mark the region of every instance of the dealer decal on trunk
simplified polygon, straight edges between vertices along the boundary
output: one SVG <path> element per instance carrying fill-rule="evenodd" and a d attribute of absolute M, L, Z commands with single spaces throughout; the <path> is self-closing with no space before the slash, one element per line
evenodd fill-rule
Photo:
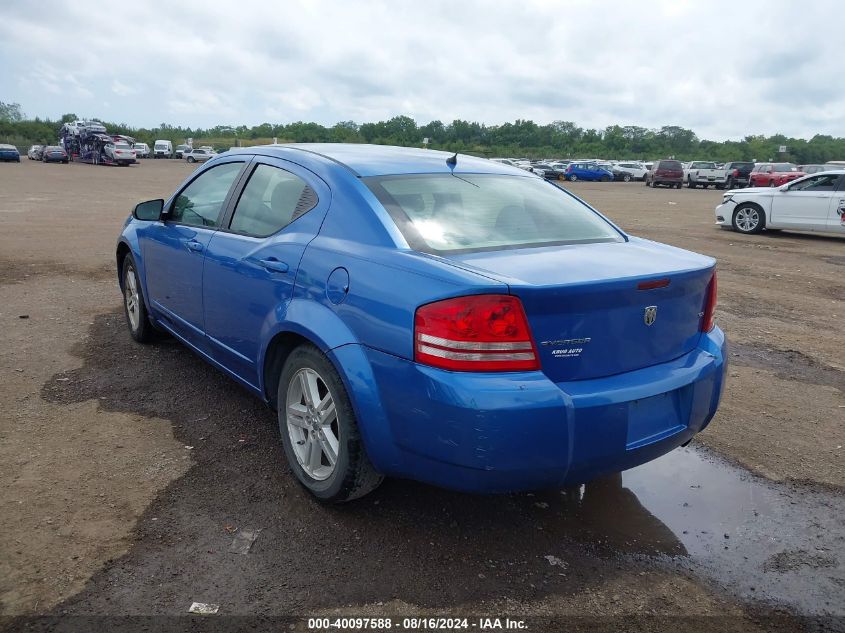
<path fill-rule="evenodd" d="M 560 346 L 552 351 L 553 358 L 570 358 L 580 356 L 583 350 L 583 345 L 591 342 L 591 337 L 579 338 L 544 341 L 540 344 L 544 346 Z"/>

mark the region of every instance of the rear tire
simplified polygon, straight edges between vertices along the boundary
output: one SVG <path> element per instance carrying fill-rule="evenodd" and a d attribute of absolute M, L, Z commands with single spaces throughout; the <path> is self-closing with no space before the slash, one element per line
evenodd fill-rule
<path fill-rule="evenodd" d="M 384 478 L 374 469 L 366 453 L 352 406 L 343 382 L 331 361 L 314 346 L 307 344 L 295 349 L 288 358 L 280 377 L 277 394 L 279 429 L 284 450 L 289 466 L 301 484 L 320 501 L 332 503 L 346 502 L 363 496 L 375 489 Z"/>

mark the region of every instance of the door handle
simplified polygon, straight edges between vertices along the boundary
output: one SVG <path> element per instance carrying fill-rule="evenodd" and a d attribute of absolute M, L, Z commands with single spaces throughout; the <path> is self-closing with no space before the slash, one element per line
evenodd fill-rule
<path fill-rule="evenodd" d="M 262 266 L 267 270 L 271 272 L 286 273 L 289 268 L 288 264 L 277 259 L 273 257 L 261 260 Z"/>
<path fill-rule="evenodd" d="M 190 240 L 186 242 L 185 241 L 185 245 L 188 250 L 195 252 L 199 252 L 203 250 L 203 244 L 195 240 Z"/>

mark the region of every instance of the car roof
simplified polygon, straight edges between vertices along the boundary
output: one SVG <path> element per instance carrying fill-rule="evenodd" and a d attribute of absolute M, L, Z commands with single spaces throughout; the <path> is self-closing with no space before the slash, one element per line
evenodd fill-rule
<path fill-rule="evenodd" d="M 301 152 L 321 157 L 344 166 L 360 177 L 425 173 L 449 173 L 453 171 L 445 161 L 455 153 L 415 148 L 364 144 L 318 143 L 294 143 L 251 147 L 237 150 L 233 153 L 256 153 L 290 159 L 293 152 Z M 523 177 L 534 177 L 523 170 L 490 160 L 459 154 L 454 169 L 454 173 L 477 173 L 517 175 Z"/>

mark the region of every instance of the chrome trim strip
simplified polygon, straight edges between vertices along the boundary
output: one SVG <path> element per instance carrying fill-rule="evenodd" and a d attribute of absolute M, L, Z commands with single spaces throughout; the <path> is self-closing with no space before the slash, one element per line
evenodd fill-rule
<path fill-rule="evenodd" d="M 486 350 L 499 351 L 522 350 L 533 350 L 532 345 L 530 341 L 508 342 L 479 342 L 459 341 L 432 336 L 420 333 L 418 339 L 420 343 L 427 343 L 448 348 L 464 350 Z"/>
<path fill-rule="evenodd" d="M 469 361 L 531 361 L 536 359 L 534 352 L 526 353 L 476 353 L 456 352 L 428 346 L 420 344 L 418 347 L 418 352 L 428 355 L 452 360 Z"/>

